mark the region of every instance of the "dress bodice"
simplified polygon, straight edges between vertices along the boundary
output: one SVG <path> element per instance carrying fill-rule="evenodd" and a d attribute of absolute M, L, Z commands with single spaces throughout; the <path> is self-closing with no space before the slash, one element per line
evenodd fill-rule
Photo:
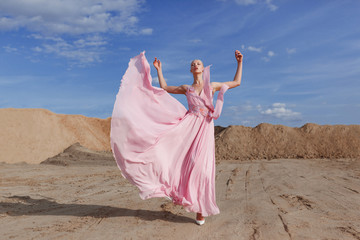
<path fill-rule="evenodd" d="M 197 94 L 193 86 L 189 86 L 186 92 L 186 95 L 188 103 L 188 113 L 193 114 L 199 117 L 201 116 L 205 117 L 209 117 L 210 115 L 208 114 L 212 111 L 205 105 L 204 97 L 206 97 L 204 94 L 204 89 L 199 93 L 201 94 Z M 212 89 L 210 86 L 211 91 L 212 93 Z M 212 99 L 213 95 L 212 97 L 211 95 L 211 101 Z"/>

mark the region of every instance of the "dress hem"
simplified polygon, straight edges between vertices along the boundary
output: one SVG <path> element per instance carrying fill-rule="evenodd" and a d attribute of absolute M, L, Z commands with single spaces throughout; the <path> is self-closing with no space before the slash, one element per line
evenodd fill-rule
<path fill-rule="evenodd" d="M 144 200 L 157 197 L 164 197 L 171 198 L 173 204 L 182 206 L 187 212 L 192 212 L 196 213 L 201 212 L 202 216 L 207 217 L 212 215 L 216 215 L 220 213 L 220 211 L 218 207 L 215 211 L 211 212 L 207 211 L 201 211 L 199 207 L 193 204 L 184 197 L 179 197 L 179 196 L 175 191 L 165 187 L 159 187 L 161 188 L 157 188 L 154 190 L 140 191 L 139 195 L 142 200 Z"/>

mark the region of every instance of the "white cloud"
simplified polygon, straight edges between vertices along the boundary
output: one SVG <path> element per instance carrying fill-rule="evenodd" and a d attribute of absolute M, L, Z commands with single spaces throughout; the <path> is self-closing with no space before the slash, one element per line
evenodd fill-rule
<path fill-rule="evenodd" d="M 234 113 L 235 115 L 238 112 L 247 112 L 253 110 L 253 107 L 251 103 L 249 102 L 245 102 L 245 103 L 240 105 L 234 106 L 235 105 L 226 107 L 226 109 Z"/>
<path fill-rule="evenodd" d="M 40 41 L 30 48 L 34 56 L 26 57 L 35 62 L 39 61 L 38 56 L 44 53 L 51 54 L 71 60 L 71 65 L 83 66 L 97 62 L 101 62 L 101 55 L 105 53 L 107 42 L 100 34 L 112 32 L 118 33 L 121 32 L 130 35 L 150 35 L 154 32 L 152 28 L 142 28 L 138 26 L 139 20 L 136 15 L 140 12 L 143 4 L 146 0 L 80 0 L 76 1 L 70 0 L 13 0 L 9 1 L 0 1 L 0 30 L 7 31 L 15 30 L 23 28 L 33 33 L 30 37 Z M 17 48 L 4 47 L 5 51 L 10 52 L 15 52 Z"/>
<path fill-rule="evenodd" d="M 227 109 L 231 111 L 237 111 L 238 109 L 238 107 L 236 106 L 228 106 Z"/>
<path fill-rule="evenodd" d="M 257 1 L 255 0 L 235 0 L 236 3 L 240 5 L 247 5 L 256 4 Z"/>
<path fill-rule="evenodd" d="M 81 0 L 77 1 L 69 0 L 13 0 L 9 1 L 0 1 L 0 30 L 15 30 L 21 28 L 25 28 L 30 31 L 42 33 L 46 35 L 63 34 L 80 34 L 110 32 L 122 32 L 132 34 L 151 34 L 152 30 L 148 28 L 137 30 L 138 18 L 134 15 L 139 12 L 144 1 L 140 0 L 115 1 L 113 0 Z"/>
<path fill-rule="evenodd" d="M 290 54 L 296 53 L 296 48 L 286 48 L 287 53 Z"/>
<path fill-rule="evenodd" d="M 155 83 L 159 84 L 158 76 L 157 75 L 155 76 L 151 76 L 152 78 L 152 82 Z"/>
<path fill-rule="evenodd" d="M 262 57 L 261 59 L 266 62 L 269 62 L 271 57 L 272 57 L 276 54 L 272 51 L 268 51 L 267 56 Z"/>
<path fill-rule="evenodd" d="M 266 62 L 269 62 L 270 60 L 270 58 L 268 57 L 262 57 L 261 59 Z"/>
<path fill-rule="evenodd" d="M 153 29 L 151 28 L 145 28 L 141 30 L 140 33 L 144 35 L 151 35 L 153 31 Z"/>
<path fill-rule="evenodd" d="M 246 48 L 248 49 L 247 50 L 251 51 L 260 52 L 263 50 L 261 48 L 257 48 L 252 46 L 250 46 Z"/>
<path fill-rule="evenodd" d="M 244 5 L 244 6 L 256 4 L 261 3 L 265 3 L 270 10 L 273 11 L 275 11 L 279 8 L 271 2 L 273 1 L 271 0 L 264 0 L 266 1 L 258 0 L 233 0 L 239 5 Z"/>
<path fill-rule="evenodd" d="M 3 48 L 6 52 L 11 53 L 19 51 L 17 50 L 19 49 L 8 46 L 4 46 Z"/>
<path fill-rule="evenodd" d="M 91 36 L 87 36 L 86 38 L 82 38 L 72 41 L 67 41 L 62 38 L 58 37 L 48 37 L 42 36 L 38 34 L 33 34 L 29 37 L 37 39 L 43 40 L 42 46 L 38 46 L 32 49 L 35 52 L 39 53 L 41 52 L 46 53 L 53 54 L 57 56 L 66 58 L 72 62 L 72 65 L 82 66 L 86 66 L 93 63 L 102 62 L 100 57 L 103 53 L 104 47 L 107 43 L 101 36 L 97 35 Z"/>
<path fill-rule="evenodd" d="M 263 115 L 269 116 L 284 120 L 300 120 L 301 118 L 301 113 L 297 112 L 294 112 L 290 109 L 286 108 L 286 104 L 284 103 L 275 103 L 270 107 L 265 110 L 262 109 L 261 105 L 258 105 L 257 108 L 259 112 Z"/>
<path fill-rule="evenodd" d="M 0 86 L 18 85 L 21 84 L 28 83 L 43 82 L 47 82 L 52 81 L 52 78 L 50 77 L 44 76 L 40 76 L 22 75 L 17 75 L 13 76 L 0 76 Z"/>
<path fill-rule="evenodd" d="M 286 104 L 284 103 L 273 103 L 272 106 L 278 108 L 285 108 L 286 106 Z"/>
<path fill-rule="evenodd" d="M 244 120 L 244 117 L 248 117 L 253 111 L 254 109 L 251 103 L 251 102 L 248 101 L 244 102 L 244 103 L 236 105 L 226 106 L 223 111 L 223 114 L 235 121 Z"/>
<path fill-rule="evenodd" d="M 265 1 L 268 7 L 271 11 L 276 11 L 278 8 L 276 5 L 272 4 L 272 0 L 267 0 Z"/>
<path fill-rule="evenodd" d="M 42 52 L 43 49 L 38 46 L 35 47 L 31 49 L 34 51 L 37 52 Z"/>

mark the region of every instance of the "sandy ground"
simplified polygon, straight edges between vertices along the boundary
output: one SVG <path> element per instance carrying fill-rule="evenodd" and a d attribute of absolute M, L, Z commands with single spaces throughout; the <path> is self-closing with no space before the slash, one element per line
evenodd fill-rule
<path fill-rule="evenodd" d="M 189 213 L 164 198 L 156 198 L 143 201 L 138 195 L 138 190 L 122 178 L 116 166 L 77 165 L 59 166 L 54 165 L 0 164 L 0 239 L 250 239 L 302 239 L 344 239 L 360 239 L 360 160 L 349 160 L 345 159 L 335 160 L 323 159 L 311 160 L 297 159 L 291 160 L 277 159 L 242 162 L 229 160 L 221 162 L 217 165 L 216 185 L 217 201 L 221 214 L 206 218 L 205 226 L 197 226 L 194 222 L 195 213 Z"/>

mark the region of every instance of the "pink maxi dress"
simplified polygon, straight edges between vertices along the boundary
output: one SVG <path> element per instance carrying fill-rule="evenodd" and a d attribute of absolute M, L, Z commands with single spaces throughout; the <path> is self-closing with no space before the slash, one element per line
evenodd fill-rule
<path fill-rule="evenodd" d="M 229 87 L 225 83 L 218 94 L 215 109 L 213 105 L 213 94 L 210 82 L 209 66 L 204 69 L 204 86 L 200 94 L 196 93 L 193 87 L 188 88 L 186 94 L 189 109 L 188 110 L 176 99 L 163 89 L 152 86 L 152 79 L 150 73 L 150 66 L 145 57 L 145 52 L 131 59 L 127 70 L 121 81 L 121 83 L 114 106 L 111 123 L 111 131 L 110 135 L 112 151 L 122 175 L 139 189 L 139 194 L 142 199 L 157 197 L 170 197 L 174 204 L 182 205 L 187 212 L 200 212 L 204 216 L 216 215 L 220 212 L 216 203 L 215 186 L 215 148 L 213 119 L 218 119 L 223 105 L 223 96 Z"/>

